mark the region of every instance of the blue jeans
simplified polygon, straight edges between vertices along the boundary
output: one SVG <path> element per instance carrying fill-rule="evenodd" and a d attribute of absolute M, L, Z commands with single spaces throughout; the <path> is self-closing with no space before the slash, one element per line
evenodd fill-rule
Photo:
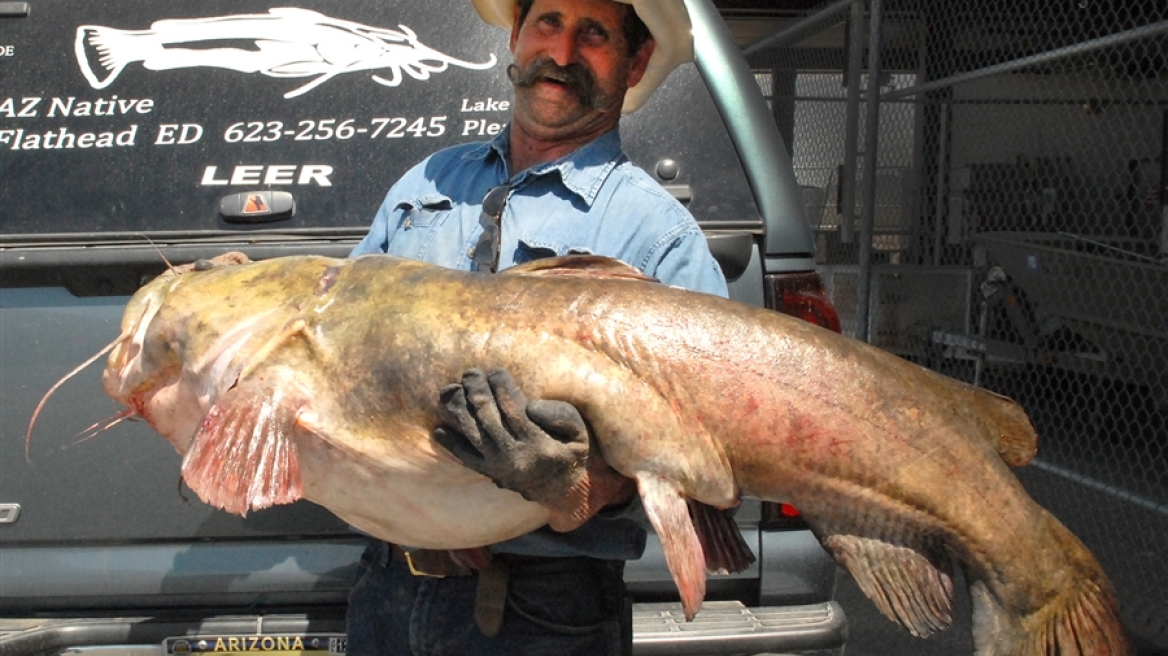
<path fill-rule="evenodd" d="M 513 558 L 503 555 L 510 568 L 506 606 L 500 631 L 492 639 L 483 635 L 473 620 L 478 576 L 437 578 L 413 576 L 404 562 L 392 558 L 387 544 L 373 541 L 362 558 L 363 573 L 350 594 L 347 618 L 348 656 L 486 656 L 541 655 L 618 656 L 631 653 L 631 620 L 623 580 L 623 561 L 606 561 L 587 558 Z"/>

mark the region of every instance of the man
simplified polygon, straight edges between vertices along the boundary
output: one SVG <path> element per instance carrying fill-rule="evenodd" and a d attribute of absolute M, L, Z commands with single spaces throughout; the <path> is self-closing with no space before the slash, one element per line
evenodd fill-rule
<path fill-rule="evenodd" d="M 484 21 L 511 29 L 513 112 L 509 126 L 492 142 L 457 146 L 436 153 L 405 174 L 389 192 L 368 234 L 352 253 L 390 253 L 462 270 L 498 271 L 518 263 L 550 256 L 586 252 L 618 258 L 669 284 L 726 296 L 726 283 L 690 213 L 620 152 L 619 117 L 638 108 L 676 65 L 693 57 L 689 21 L 681 0 L 632 0 L 632 5 L 610 0 L 471 0 Z M 613 506 L 575 531 L 558 533 L 546 528 L 490 548 L 489 563 L 374 542 L 363 557 L 365 572 L 350 596 L 348 654 L 619 654 L 632 648 L 622 576 L 624 561 L 640 557 L 646 539 L 643 527 L 625 516 L 636 490 L 609 469 Z M 443 391 L 444 425 L 434 438 L 475 469 L 533 501 L 558 498 L 578 483 L 589 451 L 587 425 L 573 406 L 552 400 L 527 400 L 507 371 L 472 371 Z"/>

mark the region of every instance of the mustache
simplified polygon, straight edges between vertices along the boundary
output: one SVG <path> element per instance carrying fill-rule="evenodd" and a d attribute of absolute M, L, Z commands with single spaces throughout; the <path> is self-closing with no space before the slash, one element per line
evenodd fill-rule
<path fill-rule="evenodd" d="M 589 109 L 595 109 L 599 100 L 596 79 L 586 67 L 578 63 L 572 63 L 562 67 L 549 57 L 541 57 L 534 60 L 525 68 L 521 69 L 515 64 L 510 64 L 507 68 L 507 75 L 516 87 L 529 88 L 542 78 L 553 79 L 561 83 L 576 96 L 583 106 Z"/>

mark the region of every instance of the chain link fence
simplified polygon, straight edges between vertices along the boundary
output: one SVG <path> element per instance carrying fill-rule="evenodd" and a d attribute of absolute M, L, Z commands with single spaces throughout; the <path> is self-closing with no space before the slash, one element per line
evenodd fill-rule
<path fill-rule="evenodd" d="M 818 268 L 841 315 L 846 332 L 949 375 L 993 389 L 1023 402 L 1040 433 L 1039 457 L 1018 474 L 1032 494 L 1084 540 L 1107 569 L 1119 592 L 1126 619 L 1141 639 L 1168 649 L 1168 166 L 1168 6 L 1161 0 L 841 0 L 804 11 L 754 10 L 749 16 L 770 28 L 744 47 L 793 157 L 809 223 L 816 234 Z"/>

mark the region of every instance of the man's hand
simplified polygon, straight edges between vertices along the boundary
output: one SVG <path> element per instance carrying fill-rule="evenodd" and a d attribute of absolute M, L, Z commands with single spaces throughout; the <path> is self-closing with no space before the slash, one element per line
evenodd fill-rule
<path fill-rule="evenodd" d="M 439 417 L 442 424 L 433 433 L 433 438 L 471 468 L 489 477 L 500 487 L 518 492 L 527 500 L 554 506 L 566 500 L 588 475 L 589 437 L 585 422 L 575 407 L 566 402 L 547 400 L 528 400 L 513 377 L 505 370 L 497 368 L 489 371 L 470 370 L 463 374 L 462 383 L 446 386 L 440 393 Z"/>

